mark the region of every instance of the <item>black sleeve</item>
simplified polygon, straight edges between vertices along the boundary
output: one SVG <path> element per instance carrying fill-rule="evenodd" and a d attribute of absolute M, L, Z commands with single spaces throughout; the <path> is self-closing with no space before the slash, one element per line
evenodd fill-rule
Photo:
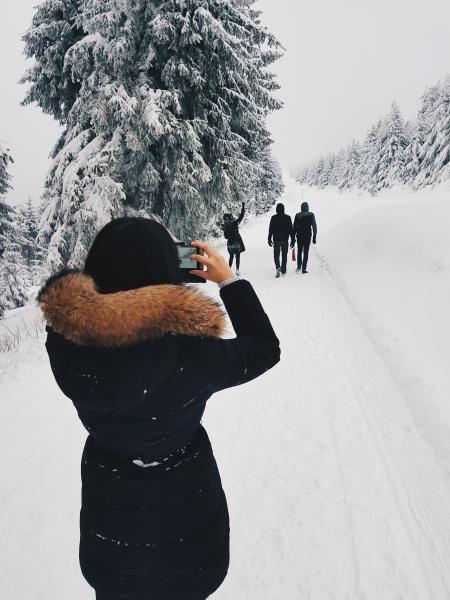
<path fill-rule="evenodd" d="M 317 235 L 317 226 L 315 216 L 316 215 L 312 214 L 312 220 L 313 236 L 316 237 Z"/>
<path fill-rule="evenodd" d="M 223 287 L 220 293 L 236 333 L 237 338 L 226 340 L 215 340 L 207 359 L 217 365 L 211 386 L 213 392 L 245 383 L 256 378 L 277 364 L 280 359 L 280 346 L 279 341 L 265 312 L 251 284 L 247 281 L 242 280 Z"/>
<path fill-rule="evenodd" d="M 272 241 L 273 233 L 273 221 L 274 217 L 272 216 L 270 221 L 268 237 L 268 241 L 270 242 Z"/>
<path fill-rule="evenodd" d="M 293 235 L 295 239 L 295 237 L 296 231 L 298 223 L 297 214 L 294 219 L 293 228 Z"/>
<path fill-rule="evenodd" d="M 245 207 L 242 207 L 241 212 L 239 216 L 236 220 L 237 223 L 240 224 L 244 217 L 245 213 Z"/>
<path fill-rule="evenodd" d="M 291 243 L 293 243 L 295 242 L 295 238 L 294 233 L 292 221 L 291 217 L 289 215 L 289 236 L 291 239 Z"/>

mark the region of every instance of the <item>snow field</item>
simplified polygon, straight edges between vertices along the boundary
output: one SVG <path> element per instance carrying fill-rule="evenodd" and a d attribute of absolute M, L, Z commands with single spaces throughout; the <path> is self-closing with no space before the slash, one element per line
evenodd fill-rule
<path fill-rule="evenodd" d="M 433 414 L 432 422 L 445 430 L 450 424 L 443 407 L 438 414 L 433 411 L 443 396 L 412 396 L 407 377 L 415 359 L 421 358 L 421 378 L 435 358 L 415 351 L 410 339 L 394 344 L 408 308 L 417 316 L 416 338 L 425 348 L 428 338 L 421 335 L 431 327 L 445 356 L 434 368 L 444 391 L 446 383 L 441 372 L 447 349 L 439 324 L 446 317 L 436 299 L 428 326 L 422 326 L 421 296 L 408 297 L 408 285 L 390 288 L 390 301 L 383 304 L 383 262 L 389 253 L 393 279 L 404 274 L 405 248 L 415 222 L 414 214 L 406 223 L 397 248 L 381 253 L 389 235 L 374 249 L 374 232 L 380 232 L 376 206 L 388 207 L 386 198 L 369 199 L 304 191 L 318 220 L 318 245 L 312 249 L 309 275 L 294 275 L 295 264 L 289 258 L 288 275 L 276 281 L 267 235 L 270 214 L 259 216 L 242 230 L 248 251 L 242 255 L 242 274 L 253 282 L 281 340 L 282 360 L 278 366 L 250 385 L 225 391 L 211 398 L 204 420 L 216 454 L 230 508 L 232 553 L 229 577 L 214 596 L 214 600 L 274 600 L 445 600 L 450 598 L 450 488 L 444 457 L 430 442 L 430 431 L 417 417 L 416 406 Z M 0 439 L 3 473 L 1 527 L 2 532 L 0 597 L 9 599 L 74 600 L 94 597 L 78 569 L 79 465 L 85 433 L 69 400 L 63 397 L 54 382 L 40 341 L 26 340 L 17 352 L 0 356 L 2 378 L 0 388 L 3 431 Z M 433 255 L 440 249 L 423 243 L 408 277 L 417 279 L 426 263 L 425 248 Z M 284 201 L 291 215 L 301 202 L 299 186 L 289 180 Z M 429 279 L 430 297 L 445 295 L 444 268 Z M 7 316 L 15 321 L 36 311 L 28 307 L 19 315 L 15 310 Z M 369 266 L 372 278 L 364 276 L 369 254 L 375 255 Z M 393 336 L 379 336 L 381 323 Z M 408 215 L 411 201 L 399 198 Z M 434 219 L 429 228 L 438 228 L 442 219 Z M 211 294 L 218 296 L 217 288 L 207 286 Z M 437 196 L 428 192 L 434 207 Z"/>
<path fill-rule="evenodd" d="M 243 254 L 243 271 L 250 274 L 282 341 L 282 360 L 276 370 L 247 387 L 241 395 L 232 390 L 222 393 L 223 401 L 214 398 L 204 419 L 215 448 L 231 507 L 232 529 L 232 564 L 229 578 L 216 595 L 219 600 L 235 597 L 239 589 L 248 590 L 245 597 L 303 599 L 443 599 L 450 597 L 449 561 L 450 527 L 446 506 L 450 491 L 443 469 L 415 423 L 405 397 L 333 279 L 326 262 L 313 249 L 309 276 L 293 275 L 294 263 L 290 263 L 287 278 L 272 282 L 271 248 L 265 249 L 267 217 L 260 217 L 244 238 L 248 249 L 258 247 L 258 252 Z M 231 402 L 230 413 L 238 412 L 238 430 L 231 429 L 223 416 L 224 405 Z M 299 190 L 294 186 L 287 190 L 286 207 L 298 201 Z M 233 586 L 234 572 L 239 573 L 239 585 Z M 234 446 L 230 457 L 230 437 Z M 247 511 L 243 514 L 243 496 Z"/>

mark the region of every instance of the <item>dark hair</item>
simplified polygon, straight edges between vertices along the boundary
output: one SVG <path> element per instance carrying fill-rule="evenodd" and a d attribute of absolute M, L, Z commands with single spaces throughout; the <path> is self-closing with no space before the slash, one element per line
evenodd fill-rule
<path fill-rule="evenodd" d="M 165 227 L 156 221 L 150 219 L 137 217 L 123 217 L 111 221 L 100 230 L 93 242 L 85 262 L 84 273 L 93 278 L 100 293 L 108 293 L 129 290 L 156 284 L 178 284 L 182 282 L 182 275 L 179 263 L 177 247 L 171 236 Z"/>

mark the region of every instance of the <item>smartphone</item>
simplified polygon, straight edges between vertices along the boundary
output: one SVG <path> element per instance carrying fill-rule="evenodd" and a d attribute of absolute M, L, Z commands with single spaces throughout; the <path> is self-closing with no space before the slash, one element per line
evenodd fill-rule
<path fill-rule="evenodd" d="M 203 255 L 203 251 L 188 244 L 182 243 L 178 243 L 177 246 L 178 250 L 179 264 L 182 271 L 184 283 L 207 283 L 204 279 L 189 272 L 192 270 L 204 270 L 204 266 L 200 263 L 193 261 L 190 257 L 195 254 Z"/>

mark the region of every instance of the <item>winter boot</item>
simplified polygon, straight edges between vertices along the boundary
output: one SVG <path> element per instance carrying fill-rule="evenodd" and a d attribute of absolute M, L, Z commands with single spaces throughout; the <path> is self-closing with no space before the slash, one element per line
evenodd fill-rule
<path fill-rule="evenodd" d="M 276 278 L 279 278 L 281 273 L 280 268 L 277 268 L 276 273 Z"/>

